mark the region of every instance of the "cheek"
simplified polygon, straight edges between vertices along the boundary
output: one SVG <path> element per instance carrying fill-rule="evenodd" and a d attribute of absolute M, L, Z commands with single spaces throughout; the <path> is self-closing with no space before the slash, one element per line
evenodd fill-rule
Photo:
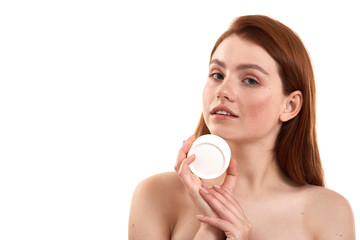
<path fill-rule="evenodd" d="M 209 122 L 211 107 L 212 103 L 214 99 L 214 90 L 207 84 L 206 83 L 203 90 L 202 101 L 202 111 L 204 119 L 206 125 L 209 126 Z"/>
<path fill-rule="evenodd" d="M 272 94 L 260 94 L 250 99 L 249 98 L 246 104 L 246 114 L 249 120 L 255 123 L 259 126 L 264 125 L 271 124 L 275 122 L 277 123 L 278 121 L 278 111 L 279 105 L 278 100 L 274 98 Z"/>
<path fill-rule="evenodd" d="M 202 99 L 203 105 L 203 110 L 208 110 L 209 107 L 212 99 L 212 92 L 208 85 L 207 84 L 204 86 Z"/>

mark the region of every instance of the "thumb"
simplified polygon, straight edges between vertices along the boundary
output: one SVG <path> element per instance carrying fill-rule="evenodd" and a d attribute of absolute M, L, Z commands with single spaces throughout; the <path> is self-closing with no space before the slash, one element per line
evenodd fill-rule
<path fill-rule="evenodd" d="M 227 175 L 225 179 L 223 185 L 222 183 L 222 188 L 224 188 L 231 192 L 234 190 L 237 182 L 238 172 L 237 166 L 237 162 L 233 159 L 231 159 L 230 162 L 229 166 L 227 170 Z"/>

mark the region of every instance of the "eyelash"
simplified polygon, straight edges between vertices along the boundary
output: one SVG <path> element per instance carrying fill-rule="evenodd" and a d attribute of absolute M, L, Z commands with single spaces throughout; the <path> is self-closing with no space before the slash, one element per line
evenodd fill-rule
<path fill-rule="evenodd" d="M 251 86 L 258 85 L 259 83 L 256 79 L 252 78 L 248 78 L 250 77 L 246 78 L 241 82 L 246 82 L 247 85 Z M 224 76 L 220 73 L 211 73 L 213 74 L 209 74 L 209 78 L 212 78 L 213 80 L 223 80 L 224 78 Z M 215 78 L 216 75 L 221 75 L 221 78 L 219 79 L 220 78 Z M 245 81 L 249 80 L 253 82 L 253 84 L 251 84 L 248 82 Z"/>
<path fill-rule="evenodd" d="M 209 74 L 209 78 L 211 78 L 215 80 L 223 80 L 224 78 L 224 76 L 220 73 L 211 73 L 213 74 Z M 215 75 L 221 75 L 222 79 L 216 78 L 215 79 Z"/>
<path fill-rule="evenodd" d="M 249 85 L 258 85 L 259 84 L 258 81 L 252 78 L 245 78 L 245 80 L 243 81 L 249 80 L 253 81 L 253 84 L 247 83 Z"/>

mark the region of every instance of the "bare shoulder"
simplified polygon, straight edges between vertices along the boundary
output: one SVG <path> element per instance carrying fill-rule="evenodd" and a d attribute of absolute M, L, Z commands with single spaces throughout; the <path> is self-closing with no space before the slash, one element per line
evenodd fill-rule
<path fill-rule="evenodd" d="M 353 213 L 349 202 L 340 194 L 324 187 L 314 186 L 306 186 L 306 204 L 305 209 L 308 225 L 311 229 L 317 239 L 355 239 L 355 226 Z"/>
<path fill-rule="evenodd" d="M 158 212 L 163 211 L 168 212 L 173 208 L 174 200 L 176 199 L 176 195 L 181 194 L 183 188 L 181 183 L 176 173 L 174 172 L 166 172 L 151 176 L 141 181 L 137 186 L 134 192 L 132 204 L 141 204 L 141 206 L 145 206 L 154 209 Z"/>
<path fill-rule="evenodd" d="M 130 209 L 129 226 L 129 239 L 169 239 L 173 226 L 176 222 L 176 212 L 178 208 L 174 207 L 176 204 L 177 198 L 183 190 L 180 180 L 175 172 L 166 172 L 168 173 L 163 173 L 152 176 L 145 179 L 138 184 L 134 192 Z"/>
<path fill-rule="evenodd" d="M 140 194 L 144 197 L 149 198 L 155 198 L 156 200 L 161 202 L 166 200 L 168 196 L 169 197 L 173 196 L 177 193 L 182 191 L 183 189 L 182 185 L 176 173 L 174 172 L 166 172 L 151 176 L 145 179 L 139 183 L 135 190 L 134 195 Z"/>

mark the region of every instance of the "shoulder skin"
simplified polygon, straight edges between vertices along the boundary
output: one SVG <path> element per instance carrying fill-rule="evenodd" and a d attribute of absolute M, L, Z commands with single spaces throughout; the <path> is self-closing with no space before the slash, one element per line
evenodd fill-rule
<path fill-rule="evenodd" d="M 354 216 L 349 202 L 341 195 L 333 191 L 323 187 L 311 186 L 308 193 L 308 200 L 305 209 L 305 213 L 307 216 L 307 224 L 314 234 L 314 239 L 322 240 L 337 239 L 355 240 L 355 231 Z"/>
<path fill-rule="evenodd" d="M 129 227 L 129 239 L 135 240 L 139 239 L 158 240 L 164 239 L 168 240 L 170 238 L 171 232 L 176 222 L 176 212 L 179 208 L 179 200 L 184 194 L 182 185 L 178 178 L 177 174 L 174 172 L 167 172 L 148 177 L 138 184 L 134 192 L 130 210 Z"/>

